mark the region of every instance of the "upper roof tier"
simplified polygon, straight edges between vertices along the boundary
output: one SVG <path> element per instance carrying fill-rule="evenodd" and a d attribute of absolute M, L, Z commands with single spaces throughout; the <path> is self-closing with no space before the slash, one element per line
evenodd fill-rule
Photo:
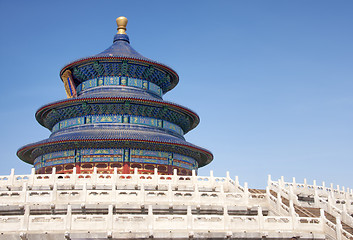
<path fill-rule="evenodd" d="M 177 84 L 179 80 L 178 74 L 171 68 L 165 65 L 152 60 L 143 56 L 131 47 L 129 39 L 125 32 L 127 23 L 127 19 L 124 17 L 120 17 L 116 19 L 118 27 L 118 32 L 114 37 L 113 44 L 108 48 L 99 54 L 84 58 L 79 59 L 66 65 L 60 72 L 60 76 L 63 80 L 63 75 L 68 69 L 71 72 L 73 81 L 76 87 L 82 82 L 91 79 L 108 76 L 125 76 L 147 80 L 161 87 L 163 94 L 174 88 Z"/>

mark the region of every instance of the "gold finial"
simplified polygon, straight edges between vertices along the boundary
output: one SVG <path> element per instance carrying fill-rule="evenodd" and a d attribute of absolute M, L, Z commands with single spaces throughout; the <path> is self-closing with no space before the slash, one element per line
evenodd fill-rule
<path fill-rule="evenodd" d="M 123 16 L 119 17 L 116 20 L 116 22 L 118 26 L 117 30 L 118 30 L 117 34 L 126 34 L 126 26 L 128 22 L 127 18 Z"/>

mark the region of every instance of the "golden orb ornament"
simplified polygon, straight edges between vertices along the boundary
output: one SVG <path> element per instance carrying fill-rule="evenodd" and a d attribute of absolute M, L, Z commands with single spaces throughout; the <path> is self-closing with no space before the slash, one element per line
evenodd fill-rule
<path fill-rule="evenodd" d="M 118 30 L 117 34 L 126 34 L 126 28 L 128 21 L 128 19 L 126 17 L 122 16 L 121 16 L 117 18 L 116 21 L 118 27 L 117 30 Z"/>

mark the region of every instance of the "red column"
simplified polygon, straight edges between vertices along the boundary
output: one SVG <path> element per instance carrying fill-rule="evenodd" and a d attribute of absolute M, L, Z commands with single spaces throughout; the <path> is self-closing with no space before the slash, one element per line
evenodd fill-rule
<path fill-rule="evenodd" d="M 75 165 L 76 169 L 76 173 L 79 174 L 81 173 L 80 163 L 76 162 Z"/>
<path fill-rule="evenodd" d="M 122 173 L 125 174 L 130 174 L 130 168 L 129 163 L 124 163 L 123 168 L 123 169 Z"/>

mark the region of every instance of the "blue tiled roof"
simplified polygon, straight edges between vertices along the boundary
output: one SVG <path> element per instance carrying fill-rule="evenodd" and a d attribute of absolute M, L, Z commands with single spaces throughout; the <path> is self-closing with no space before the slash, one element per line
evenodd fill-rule
<path fill-rule="evenodd" d="M 120 75 L 127 76 L 134 76 L 145 79 L 158 85 L 162 88 L 164 93 L 170 90 L 176 86 L 179 80 L 177 73 L 173 69 L 166 65 L 150 59 L 143 56 L 131 47 L 129 41 L 129 37 L 124 34 L 116 34 L 113 43 L 109 48 L 98 54 L 76 60 L 66 65 L 60 72 L 61 76 L 67 69 L 71 70 L 74 82 L 77 86 L 81 82 L 94 78 L 105 76 L 116 76 Z M 129 67 L 124 68 L 123 63 L 125 60 L 129 60 Z M 146 76 L 145 72 L 149 72 Z"/>
<path fill-rule="evenodd" d="M 127 90 L 106 93 L 102 88 L 97 88 L 97 92 L 85 95 L 82 95 L 77 98 L 69 99 L 65 99 L 50 103 L 43 106 L 36 112 L 36 118 L 39 123 L 49 129 L 51 129 L 58 121 L 63 120 L 63 118 L 59 119 L 55 118 L 49 119 L 48 116 L 54 117 L 53 113 L 50 115 L 47 114 L 56 108 L 55 112 L 59 112 L 66 107 L 72 107 L 72 114 L 77 114 L 74 116 L 82 116 L 76 111 L 82 112 L 82 103 L 89 102 L 100 104 L 108 103 L 113 101 L 120 104 L 125 99 L 133 104 L 131 107 L 137 111 L 138 106 L 144 105 L 144 100 L 153 107 L 165 107 L 171 115 L 177 114 L 181 117 L 177 120 L 172 116 L 164 116 L 163 119 L 169 121 L 182 127 L 184 134 L 196 127 L 199 123 L 199 118 L 197 114 L 191 110 L 180 105 L 157 98 L 139 89 L 125 88 Z M 147 116 L 158 118 L 157 112 L 152 112 Z M 90 114 L 96 114 L 95 112 Z M 132 107 L 136 106 L 136 108 Z M 152 101 L 154 102 L 147 102 Z"/>
<path fill-rule="evenodd" d="M 102 52 L 98 54 L 93 56 L 94 57 L 123 57 L 139 59 L 148 61 L 153 62 L 155 62 L 154 61 L 150 59 L 143 56 L 131 47 L 130 44 L 128 35 L 124 34 L 116 34 L 114 38 L 113 44 L 108 48 Z"/>
<path fill-rule="evenodd" d="M 133 124 L 118 124 L 112 125 L 93 124 L 71 128 L 63 132 L 58 132 L 57 134 L 53 134 L 50 138 L 43 141 L 43 142 L 49 142 L 71 140 L 83 140 L 106 139 L 134 139 L 141 140 L 173 143 L 182 144 L 188 144 L 185 140 L 179 137 L 174 136 L 164 130 L 155 128 L 155 127 L 137 125 Z"/>
<path fill-rule="evenodd" d="M 72 137 L 73 136 L 80 136 L 78 137 L 86 136 L 87 132 L 81 135 L 81 131 L 94 131 L 93 137 L 101 139 L 110 138 L 116 139 L 117 137 L 122 138 L 125 136 L 123 131 L 135 131 L 134 137 L 138 136 L 136 134 L 142 134 L 142 135 L 146 133 L 156 135 L 162 134 L 169 135 L 165 138 L 177 138 L 181 139 L 185 141 L 184 137 L 170 130 L 163 128 L 157 128 L 153 126 L 145 125 L 139 125 L 127 123 L 108 123 L 110 124 L 104 123 L 92 123 L 90 124 L 82 125 L 78 126 L 74 126 L 52 133 L 50 137 L 52 139 L 68 134 Z M 106 130 L 106 132 L 99 133 L 100 130 Z M 116 131 L 120 131 L 118 136 Z M 67 138 L 63 140 L 69 140 Z M 114 133 L 108 132 L 113 131 Z"/>
<path fill-rule="evenodd" d="M 170 134 L 163 130 L 159 130 L 155 128 L 147 126 L 138 126 L 131 124 L 122 124 L 118 127 L 113 128 L 112 126 L 97 126 L 93 124 L 90 126 L 80 126 L 69 129 L 60 133 L 54 134 L 49 138 L 35 143 L 29 144 L 21 148 L 18 152 L 19 157 L 25 161 L 29 162 L 33 162 L 32 152 L 44 145 L 56 144 L 57 142 L 61 142 L 60 145 L 55 149 L 61 148 L 66 149 L 68 148 L 62 143 L 66 141 L 83 142 L 87 145 L 87 142 L 104 141 L 111 142 L 115 145 L 130 143 L 134 146 L 133 141 L 142 141 L 145 148 L 155 147 L 159 144 L 166 145 L 162 149 L 174 151 L 177 144 L 179 148 L 186 149 L 189 147 L 195 149 L 192 150 L 193 154 L 200 153 L 199 157 L 192 156 L 199 161 L 200 166 L 207 164 L 212 160 L 212 154 L 207 150 L 192 144 L 179 137 Z"/>

